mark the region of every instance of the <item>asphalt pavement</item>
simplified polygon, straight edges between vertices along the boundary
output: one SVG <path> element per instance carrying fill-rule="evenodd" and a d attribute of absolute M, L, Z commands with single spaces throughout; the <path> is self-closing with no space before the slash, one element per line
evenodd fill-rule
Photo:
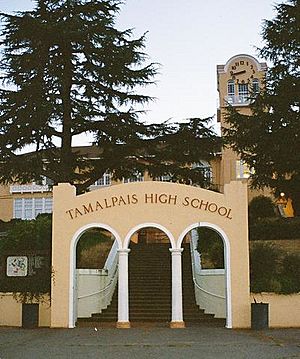
<path fill-rule="evenodd" d="M 275 359 L 300 358 L 300 329 L 280 329 L 256 331 L 250 330 L 234 330 L 223 328 L 193 326 L 182 329 L 171 329 L 165 326 L 145 325 L 139 325 L 138 327 L 129 329 L 103 328 L 91 328 L 59 329 L 42 328 L 38 329 L 0 328 L 0 359 L 27 359 L 70 358 L 141 359 L 192 359 L 197 358 L 250 359 Z"/>

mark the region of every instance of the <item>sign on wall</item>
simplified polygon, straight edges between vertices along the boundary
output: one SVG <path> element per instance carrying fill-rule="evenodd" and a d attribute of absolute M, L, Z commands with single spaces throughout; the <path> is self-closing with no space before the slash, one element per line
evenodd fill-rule
<path fill-rule="evenodd" d="M 26 256 L 8 256 L 7 259 L 7 276 L 12 277 L 18 277 L 27 276 L 28 272 L 28 257 Z"/>

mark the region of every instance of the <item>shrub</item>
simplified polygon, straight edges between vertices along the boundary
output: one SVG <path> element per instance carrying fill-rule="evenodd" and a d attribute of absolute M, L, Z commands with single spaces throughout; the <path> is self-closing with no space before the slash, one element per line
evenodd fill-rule
<path fill-rule="evenodd" d="M 251 292 L 258 293 L 264 291 L 276 292 L 280 292 L 281 288 L 279 277 L 279 273 L 278 266 L 280 261 L 280 257 L 284 254 L 282 251 L 273 245 L 261 242 L 262 243 L 256 243 L 251 247 L 250 252 L 250 274 Z"/>
<path fill-rule="evenodd" d="M 273 292 L 285 294 L 294 293 L 298 293 L 300 290 L 300 256 L 296 254 L 288 254 L 272 244 L 261 242 L 253 244 L 250 248 L 250 278 L 251 290 L 253 293 L 266 292 Z"/>
<path fill-rule="evenodd" d="M 300 292 L 300 255 L 298 254 L 287 254 L 284 258 L 282 262 L 281 278 L 282 288 L 282 292 L 287 294 L 292 293 L 296 293 Z"/>
<path fill-rule="evenodd" d="M 251 201 L 248 208 L 250 222 L 257 221 L 255 220 L 266 218 L 275 217 L 276 215 L 275 211 L 275 207 L 271 198 L 261 195 L 260 196 L 254 197 Z"/>
<path fill-rule="evenodd" d="M 249 225 L 249 240 L 271 240 L 292 239 L 296 239 L 300 237 L 300 217 L 290 218 L 289 219 L 283 218 L 266 218 L 255 222 Z"/>
<path fill-rule="evenodd" d="M 13 292 L 18 300 L 25 302 L 29 302 L 35 299 L 40 300 L 45 293 L 50 293 L 51 283 L 51 253 L 52 225 L 51 216 L 38 216 L 36 220 L 28 221 L 17 221 L 11 224 L 6 236 L 1 238 L 0 245 L 1 260 L 0 265 L 0 292 Z M 7 256 L 28 256 L 28 275 L 24 277 L 6 277 L 6 262 Z M 43 257 L 43 266 L 35 266 L 35 261 L 38 257 Z"/>

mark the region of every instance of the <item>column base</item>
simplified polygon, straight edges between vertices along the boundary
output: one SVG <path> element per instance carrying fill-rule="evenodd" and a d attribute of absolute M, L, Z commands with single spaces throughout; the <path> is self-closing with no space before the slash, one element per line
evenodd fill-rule
<path fill-rule="evenodd" d="M 170 328 L 175 329 L 179 329 L 187 327 L 185 326 L 185 322 L 183 321 L 174 321 L 170 322 Z"/>
<path fill-rule="evenodd" d="M 131 328 L 131 325 L 129 321 L 127 322 L 117 322 L 116 324 L 116 328 L 121 329 L 126 329 Z"/>

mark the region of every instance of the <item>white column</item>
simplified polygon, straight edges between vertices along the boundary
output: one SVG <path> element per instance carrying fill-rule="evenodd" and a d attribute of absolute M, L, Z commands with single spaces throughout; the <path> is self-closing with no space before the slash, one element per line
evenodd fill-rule
<path fill-rule="evenodd" d="M 129 310 L 128 279 L 128 254 L 130 251 L 130 249 L 118 249 L 119 256 L 118 279 L 118 317 L 117 328 L 130 328 L 129 315 Z"/>
<path fill-rule="evenodd" d="M 182 293 L 182 271 L 181 256 L 183 249 L 169 249 L 171 253 L 172 257 L 172 319 L 170 325 L 171 328 L 184 328 L 185 324 L 183 320 L 183 316 Z"/>

